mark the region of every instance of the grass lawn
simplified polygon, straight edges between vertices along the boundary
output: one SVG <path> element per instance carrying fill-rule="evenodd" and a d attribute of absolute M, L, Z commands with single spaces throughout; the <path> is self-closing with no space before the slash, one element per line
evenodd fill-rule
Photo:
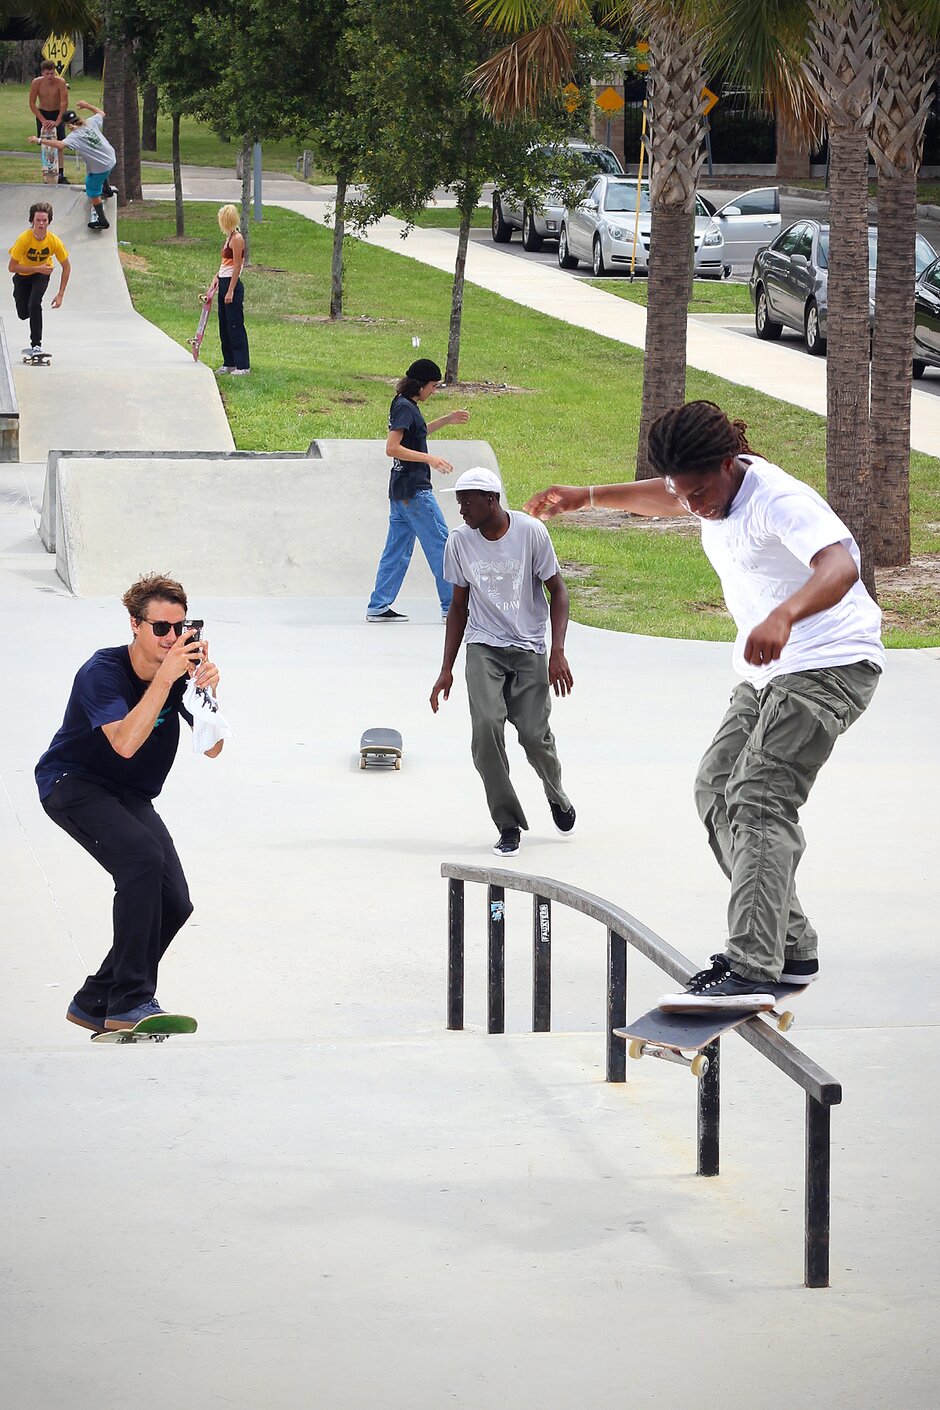
<path fill-rule="evenodd" d="M 752 308 L 748 286 L 744 284 L 713 280 L 694 280 L 692 297 L 689 307 L 689 313 L 750 313 Z M 643 306 L 647 305 L 647 279 L 638 277 L 632 284 L 627 278 L 611 278 L 593 279 L 586 281 L 595 287 Z"/>
<path fill-rule="evenodd" d="M 917 184 L 917 198 L 919 203 L 926 204 L 940 204 L 940 182 L 926 178 L 921 178 Z M 825 191 L 827 186 L 823 178 L 808 178 L 806 179 L 788 179 L 785 184 L 810 190 Z M 876 180 L 868 182 L 869 196 L 873 199 L 877 199 L 878 189 L 878 184 Z"/>
<path fill-rule="evenodd" d="M 235 167 L 237 145 L 223 142 L 209 125 L 184 116 L 181 121 L 181 152 L 183 163 L 206 166 Z M 36 128 L 28 106 L 28 85 L 0 84 L 0 151 L 28 150 L 26 139 Z M 295 174 L 296 161 L 304 146 L 312 143 L 297 139 L 263 143 L 263 162 L 265 171 Z M 73 108 L 79 98 L 101 107 L 101 81 L 83 76 L 70 81 L 70 97 Z M 167 162 L 171 160 L 171 118 L 162 112 L 158 118 L 158 144 L 155 152 L 145 152 L 144 156 Z M 9 181 L 17 178 L 0 175 L 0 180 Z M 145 181 L 151 180 L 151 175 L 145 175 Z"/>
<path fill-rule="evenodd" d="M 384 437 L 391 386 L 414 356 L 412 338 L 420 336 L 422 352 L 443 362 L 450 307 L 450 276 L 359 241 L 347 240 L 346 319 L 334 324 L 327 319 L 331 233 L 293 213 L 269 208 L 262 224 L 250 226 L 253 264 L 246 274 L 246 317 L 252 352 L 252 377 L 223 380 L 222 392 L 239 449 L 301 450 L 315 437 Z M 473 413 L 467 428 L 448 428 L 435 442 L 443 448 L 450 434 L 487 439 L 497 452 L 510 506 L 519 506 L 531 492 L 552 482 L 587 483 L 631 479 L 640 405 L 642 353 L 521 307 L 474 286 L 466 287 L 460 375 L 465 382 L 507 384 L 509 389 L 460 389 L 436 394 L 429 415 L 466 405 Z M 717 582 L 693 531 L 629 526 L 602 514 L 551 525 L 556 548 L 567 568 L 575 618 L 594 625 L 652 635 L 729 640 L 734 635 Z M 121 253 L 135 307 L 182 344 L 193 335 L 200 294 L 216 269 L 220 239 L 213 209 L 188 204 L 186 240 L 174 240 L 172 204 L 148 202 L 119 213 Z M 822 418 L 708 374 L 689 370 L 688 395 L 713 398 L 750 424 L 756 448 L 823 489 L 825 428 Z M 940 463 L 920 454 L 912 460 L 914 553 L 940 553 Z M 940 644 L 940 596 L 899 599 L 899 626 L 888 633 L 892 645 Z M 212 322 L 203 347 L 207 363 L 220 361 L 216 327 Z"/>

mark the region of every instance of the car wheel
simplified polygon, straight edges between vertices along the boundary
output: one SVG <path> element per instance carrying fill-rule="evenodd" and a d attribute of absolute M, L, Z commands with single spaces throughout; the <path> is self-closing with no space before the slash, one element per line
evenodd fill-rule
<path fill-rule="evenodd" d="M 526 207 L 523 214 L 522 241 L 523 248 L 529 252 L 537 252 L 542 248 L 543 242 L 535 227 L 533 215 L 531 208 Z"/>
<path fill-rule="evenodd" d="M 609 272 L 605 264 L 600 239 L 596 237 L 593 243 L 592 264 L 593 273 L 596 278 L 601 278 L 606 276 Z"/>
<path fill-rule="evenodd" d="M 758 338 L 765 340 L 776 340 L 780 338 L 783 328 L 782 324 L 771 321 L 765 291 L 763 285 L 758 285 L 756 294 L 755 313 L 755 327 Z"/>
<path fill-rule="evenodd" d="M 926 363 L 915 358 L 912 364 L 912 376 L 915 380 L 919 380 L 924 376 L 926 369 Z"/>
<path fill-rule="evenodd" d="M 804 340 L 807 351 L 812 355 L 819 356 L 824 355 L 826 348 L 826 339 L 821 336 L 819 326 L 819 317 L 818 308 L 815 301 L 811 300 L 806 309 L 804 325 Z"/>
<path fill-rule="evenodd" d="M 568 270 L 578 268 L 578 259 L 569 253 L 567 231 L 566 227 L 562 225 L 559 238 L 557 257 L 559 267 Z"/>
<path fill-rule="evenodd" d="M 504 219 L 498 195 L 494 194 L 492 206 L 492 240 L 496 243 L 506 243 L 510 241 L 512 236 L 512 228 Z"/>

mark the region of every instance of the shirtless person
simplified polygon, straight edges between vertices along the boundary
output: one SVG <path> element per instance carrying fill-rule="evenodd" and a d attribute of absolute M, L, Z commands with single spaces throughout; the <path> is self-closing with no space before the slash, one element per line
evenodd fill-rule
<path fill-rule="evenodd" d="M 29 107 L 35 118 L 37 127 L 36 135 L 40 138 L 44 126 L 55 124 L 56 136 L 59 141 L 65 141 L 66 131 L 63 116 L 69 105 L 68 85 L 58 73 L 55 63 L 51 60 L 43 60 L 40 75 L 32 81 L 28 97 Z M 58 179 L 59 184 L 69 184 L 64 171 L 64 158 Z"/>

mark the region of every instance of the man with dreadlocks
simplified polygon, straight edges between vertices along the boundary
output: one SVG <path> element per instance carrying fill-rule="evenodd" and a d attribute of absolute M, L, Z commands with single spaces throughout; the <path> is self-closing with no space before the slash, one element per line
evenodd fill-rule
<path fill-rule="evenodd" d="M 817 492 L 750 450 L 743 421 L 731 421 L 714 402 L 696 401 L 669 411 L 654 422 L 649 433 L 649 459 L 658 479 L 591 487 L 553 486 L 530 499 L 524 510 L 540 518 L 597 505 L 653 517 L 693 514 L 701 521 L 702 545 L 718 575 L 737 631 L 732 664 L 743 680 L 732 693 L 730 706 L 699 767 L 695 787 L 696 804 L 712 850 L 731 883 L 727 944 L 706 969 L 693 976 L 684 994 L 664 996 L 660 1003 L 693 1011 L 772 1008 L 771 982 L 807 983 L 818 976 L 817 935 L 798 902 L 793 879 L 805 844 L 797 815 L 837 739 L 867 708 L 886 660 L 880 638 L 880 611 L 860 581 L 860 553 L 849 530 Z"/>

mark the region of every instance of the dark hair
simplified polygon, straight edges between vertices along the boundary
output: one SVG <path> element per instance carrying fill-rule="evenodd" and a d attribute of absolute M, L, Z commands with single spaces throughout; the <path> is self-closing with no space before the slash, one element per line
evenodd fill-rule
<path fill-rule="evenodd" d="M 648 462 L 659 476 L 672 476 L 716 472 L 727 457 L 752 451 L 746 436 L 747 425 L 743 420 L 732 421 L 714 402 L 698 400 L 674 408 L 657 418 L 650 427 L 648 438 Z"/>
<path fill-rule="evenodd" d="M 46 71 L 51 70 L 57 72 L 57 66 L 55 62 L 50 59 L 44 59 L 40 66 L 41 71 Z"/>
<path fill-rule="evenodd" d="M 418 393 L 425 384 L 425 383 L 417 379 L 406 374 L 395 385 L 395 390 L 396 396 L 402 395 L 409 399 L 414 400 Z"/>
<path fill-rule="evenodd" d="M 36 202 L 29 208 L 29 219 L 31 223 L 34 219 L 35 215 L 40 212 L 45 212 L 48 216 L 51 225 L 53 218 L 53 206 L 48 202 Z"/>
<path fill-rule="evenodd" d="M 180 606 L 186 611 L 188 603 L 185 591 L 179 583 L 166 575 L 151 574 L 139 578 L 124 594 L 122 601 L 130 616 L 138 622 L 142 621 L 148 605 L 154 599 L 165 600 Z"/>

